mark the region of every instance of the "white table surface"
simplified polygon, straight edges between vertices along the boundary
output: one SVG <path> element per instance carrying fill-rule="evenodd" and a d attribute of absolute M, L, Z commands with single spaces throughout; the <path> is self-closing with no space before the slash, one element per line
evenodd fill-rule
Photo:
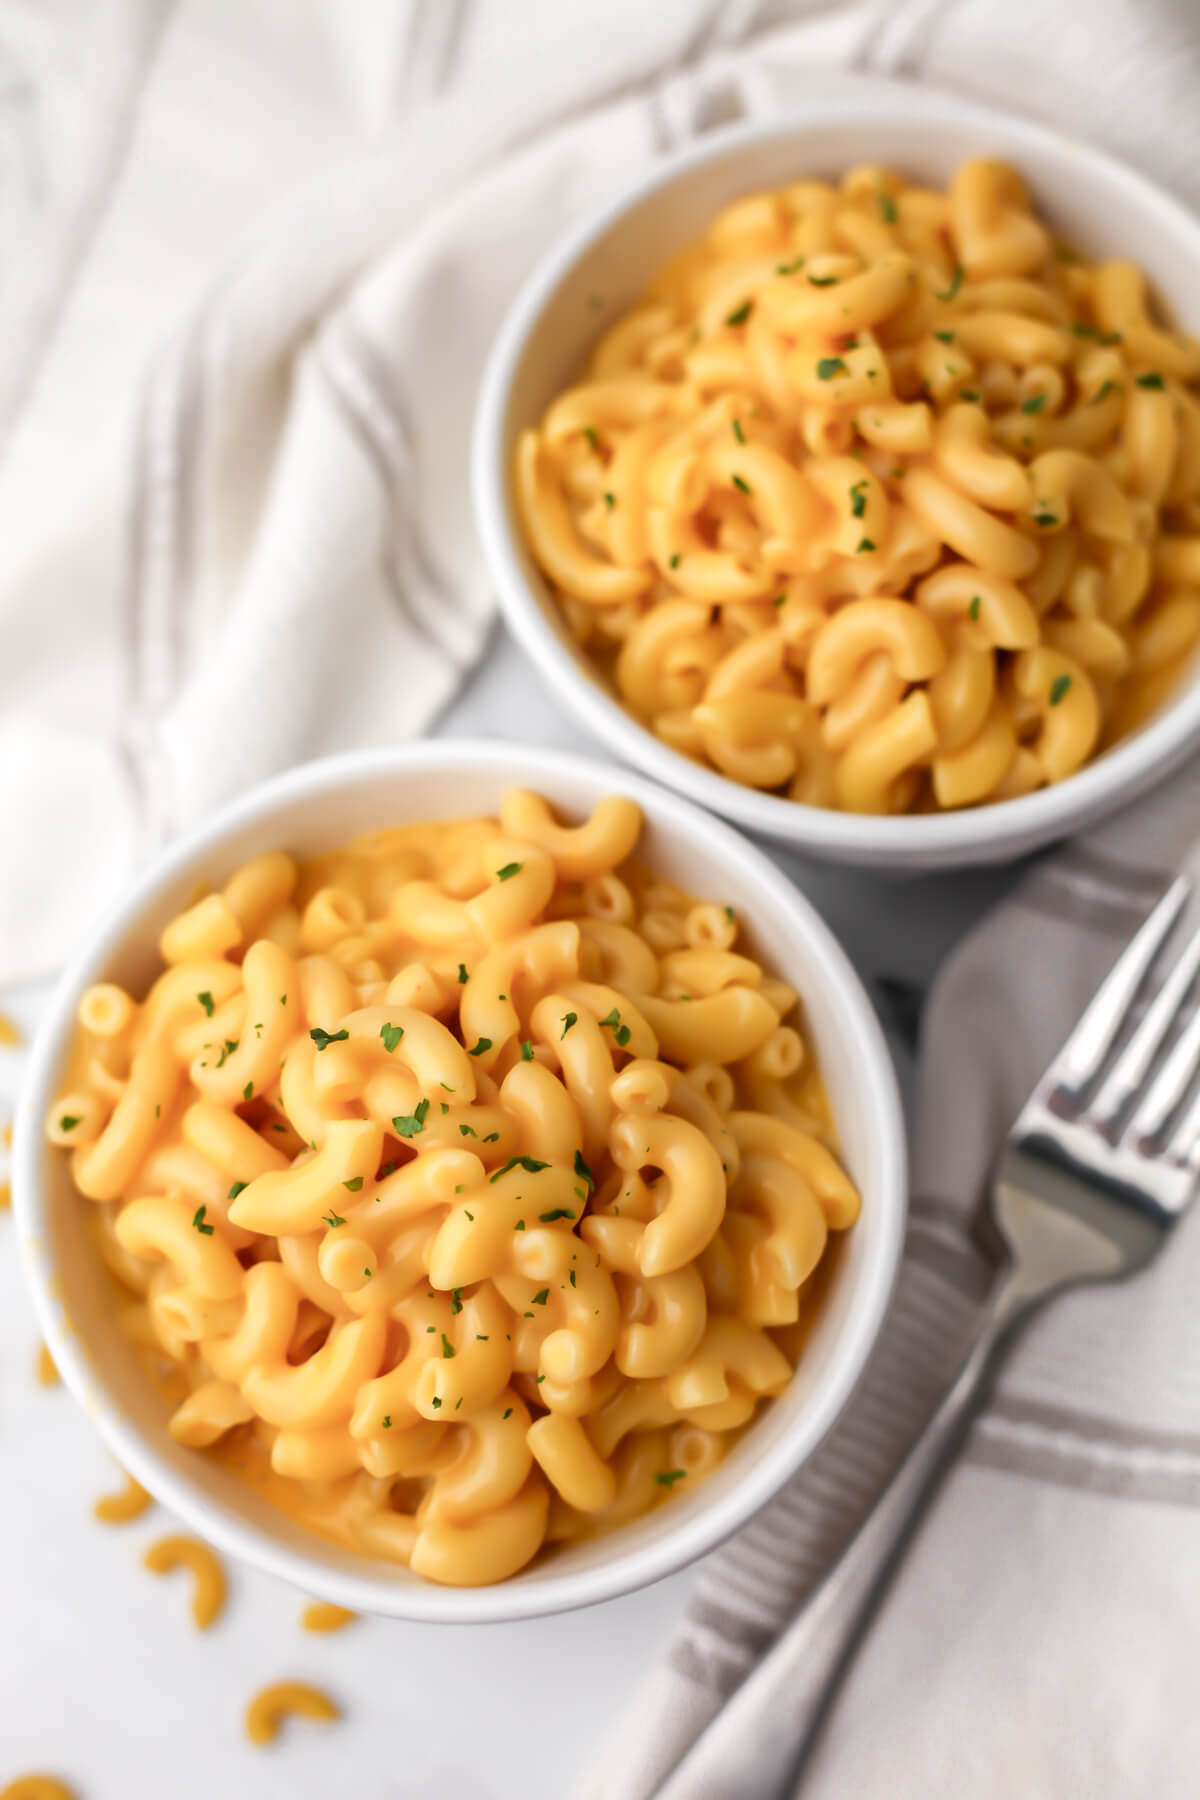
<path fill-rule="evenodd" d="M 275 1580 L 231 1564 L 229 1608 L 214 1629 L 198 1635 L 190 1620 L 186 1575 L 156 1580 L 138 1567 L 145 1546 L 174 1525 L 159 1507 L 125 1528 L 105 1527 L 90 1518 L 92 1498 L 119 1485 L 111 1460 L 64 1389 L 42 1390 L 33 1379 L 38 1339 L 17 1266 L 13 1220 L 0 1220 L 0 1784 L 23 1770 L 48 1767 L 69 1781 L 82 1800 L 211 1800 L 214 1796 L 327 1800 L 340 1782 L 358 1799 L 563 1800 L 612 1725 L 686 1603 L 694 1576 L 686 1572 L 625 1599 L 573 1615 L 515 1625 L 450 1629 L 364 1619 L 334 1637 L 313 1637 L 297 1628 L 302 1598 Z M 923 990 L 952 943 L 1011 879 L 1007 872 L 885 880 L 779 858 L 832 924 L 863 974 Z M 497 630 L 481 669 L 441 724 L 440 735 L 516 739 L 584 750 L 595 748 L 544 692 L 507 637 Z M 346 1717 L 336 1729 L 294 1723 L 267 1752 L 249 1747 L 240 1724 L 244 1705 L 256 1688 L 287 1675 L 313 1681 L 338 1699 Z M 46 990 L 0 994 L 0 1005 L 27 1029 L 35 1028 Z M 22 1055 L 0 1049 L 0 1102 L 7 1117 L 15 1104 Z"/>

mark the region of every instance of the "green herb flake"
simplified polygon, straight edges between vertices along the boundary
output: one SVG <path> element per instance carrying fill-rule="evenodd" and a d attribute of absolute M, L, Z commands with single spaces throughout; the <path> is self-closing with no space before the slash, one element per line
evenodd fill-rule
<path fill-rule="evenodd" d="M 469 1051 L 468 1054 L 472 1056 L 478 1056 L 483 1054 L 492 1048 L 492 1040 L 482 1036 Z"/>
<path fill-rule="evenodd" d="M 253 1081 L 248 1081 L 245 1085 L 242 1092 L 242 1097 L 244 1102 L 248 1102 L 252 1098 L 253 1092 Z"/>
<path fill-rule="evenodd" d="M 564 1015 L 560 1037 L 560 1041 L 564 1038 L 570 1030 L 578 1021 L 578 1016 L 574 1011 L 569 1011 Z"/>
<path fill-rule="evenodd" d="M 496 1171 L 489 1179 L 494 1183 L 513 1169 L 518 1167 L 530 1173 L 541 1172 L 550 1166 L 547 1162 L 543 1162 L 526 1155 L 517 1155 L 509 1159 L 503 1167 Z"/>
<path fill-rule="evenodd" d="M 615 494 L 610 491 L 605 491 L 603 496 L 606 508 L 610 512 L 615 509 L 616 501 Z"/>
<path fill-rule="evenodd" d="M 735 474 L 731 478 L 733 486 L 739 491 L 748 496 L 752 495 L 752 489 L 742 476 Z"/>
<path fill-rule="evenodd" d="M 1059 521 L 1056 513 L 1048 509 L 1040 509 L 1032 515 L 1033 523 L 1040 529 L 1050 528 L 1057 525 Z"/>
<path fill-rule="evenodd" d="M 725 320 L 726 326 L 737 327 L 745 324 L 751 313 L 753 306 L 753 299 L 747 299 L 743 304 L 728 315 Z"/>
<path fill-rule="evenodd" d="M 527 1228 L 524 1219 L 519 1219 L 514 1226 L 514 1231 L 523 1231 Z"/>
<path fill-rule="evenodd" d="M 681 1468 L 677 1468 L 669 1471 L 656 1473 L 654 1479 L 657 1484 L 669 1488 L 676 1482 L 686 1477 L 687 1471 Z"/>
<path fill-rule="evenodd" d="M 464 1213 L 469 1222 L 474 1222 L 475 1215 L 468 1209 L 464 1207 Z"/>
<path fill-rule="evenodd" d="M 392 1120 L 393 1128 L 400 1137 L 409 1139 L 422 1132 L 429 1111 L 430 1103 L 428 1099 L 422 1099 L 417 1105 L 413 1114 L 394 1116 Z"/>
<path fill-rule="evenodd" d="M 332 1229 L 339 1227 L 345 1224 L 346 1220 L 343 1216 L 339 1215 L 331 1208 L 329 1215 L 323 1215 L 323 1221 Z"/>
<path fill-rule="evenodd" d="M 512 1415 L 513 1409 L 510 1405 L 505 1411 L 502 1416 L 502 1422 L 507 1420 Z"/>
<path fill-rule="evenodd" d="M 458 968 L 457 980 L 459 984 L 466 984 L 468 980 L 468 974 L 464 964 L 460 961 Z"/>
<path fill-rule="evenodd" d="M 968 616 L 971 621 L 975 622 L 979 620 L 981 607 L 981 596 L 977 594 L 973 596 L 968 608 Z"/>
<path fill-rule="evenodd" d="M 805 259 L 802 255 L 789 262 L 776 264 L 776 275 L 785 276 L 798 272 L 803 267 Z"/>
<path fill-rule="evenodd" d="M 358 1176 L 353 1178 L 343 1181 L 342 1185 L 350 1192 L 360 1192 L 363 1186 L 363 1176 Z"/>
<path fill-rule="evenodd" d="M 531 1297 L 531 1305 L 544 1305 L 548 1302 L 549 1287 L 540 1290 Z"/>
<path fill-rule="evenodd" d="M 959 398 L 964 402 L 969 403 L 978 403 L 982 397 L 977 390 L 963 390 L 960 394 Z"/>
<path fill-rule="evenodd" d="M 318 1052 L 324 1051 L 330 1044 L 340 1041 L 346 1041 L 349 1037 L 349 1030 L 344 1028 L 332 1034 L 318 1027 L 310 1030 L 309 1035 L 316 1046 Z"/>
<path fill-rule="evenodd" d="M 192 1224 L 197 1231 L 204 1235 L 213 1235 L 215 1229 L 212 1225 L 205 1222 L 207 1209 L 206 1205 L 201 1205 L 193 1215 Z"/>
<path fill-rule="evenodd" d="M 1148 390 L 1163 390 L 1165 385 L 1163 376 L 1159 372 L 1153 371 L 1135 377 L 1135 384 L 1140 388 Z"/>
<path fill-rule="evenodd" d="M 810 273 L 807 278 L 810 285 L 821 288 L 833 285 L 837 282 L 838 278 L 836 275 L 824 276 L 817 276 Z"/>
<path fill-rule="evenodd" d="M 614 1006 L 609 1014 L 598 1023 L 602 1028 L 607 1027 L 612 1029 L 614 1038 L 618 1045 L 623 1048 L 629 1043 L 632 1033 L 629 1027 L 621 1023 L 619 1010 Z"/>
<path fill-rule="evenodd" d="M 386 1050 L 389 1054 L 393 1053 L 404 1035 L 404 1028 L 390 1023 L 384 1023 L 381 1027 L 379 1035 L 383 1042 Z"/>
<path fill-rule="evenodd" d="M 576 1287 L 576 1272 L 574 1268 L 571 1268 L 568 1273 L 571 1287 Z"/>
<path fill-rule="evenodd" d="M 534 1058 L 534 1047 L 531 1041 L 527 1040 L 522 1040 L 520 1046 L 520 1052 L 521 1060 L 525 1062 L 531 1062 Z"/>
<path fill-rule="evenodd" d="M 856 546 L 856 553 L 873 552 L 876 548 L 875 543 L 869 538 L 865 536 L 861 538 Z"/>
<path fill-rule="evenodd" d="M 860 518 L 864 516 L 866 507 L 866 497 L 867 483 L 865 479 L 852 485 L 850 489 L 851 503 L 851 513 L 853 517 Z"/>
<path fill-rule="evenodd" d="M 936 340 L 945 344 L 949 344 L 953 342 L 956 334 L 953 329 L 934 331 L 934 336 Z"/>
<path fill-rule="evenodd" d="M 596 1185 L 593 1175 L 580 1150 L 576 1150 L 574 1156 L 574 1172 L 586 1185 L 589 1191 L 594 1191 Z"/>
<path fill-rule="evenodd" d="M 1114 384 L 1112 380 L 1106 380 L 1092 397 L 1088 404 L 1094 406 L 1102 403 L 1114 389 Z"/>
<path fill-rule="evenodd" d="M 817 360 L 816 371 L 819 380 L 828 381 L 840 374 L 845 374 L 849 372 L 846 364 L 840 356 L 828 356 Z"/>
<path fill-rule="evenodd" d="M 1042 411 L 1047 397 L 1043 394 L 1035 394 L 1023 401 L 1020 410 L 1026 414 L 1036 414 Z"/>
<path fill-rule="evenodd" d="M 510 879 L 521 871 L 523 864 L 519 862 L 510 862 L 496 872 L 498 881 L 502 883 Z"/>
<path fill-rule="evenodd" d="M 82 1115 L 70 1115 L 64 1114 L 58 1119 L 59 1129 L 65 1133 L 73 1131 L 81 1123 Z"/>
<path fill-rule="evenodd" d="M 434 1410 L 440 1410 L 442 1405 L 442 1401 L 440 1397 L 434 1396 L 431 1403 Z"/>
<path fill-rule="evenodd" d="M 1072 679 L 1070 675 L 1065 673 L 1058 676 L 1051 685 L 1049 696 L 1049 706 L 1054 707 L 1059 705 L 1069 691 L 1072 684 Z"/>
<path fill-rule="evenodd" d="M 545 1223 L 555 1222 L 562 1219 L 574 1220 L 576 1215 L 573 1211 L 563 1208 L 556 1208 L 539 1214 L 539 1221 Z"/>
<path fill-rule="evenodd" d="M 583 426 L 582 433 L 593 453 L 598 450 L 598 441 L 597 434 L 594 428 L 590 426 Z"/>
<path fill-rule="evenodd" d="M 738 443 L 744 445 L 746 441 L 745 435 L 739 419 L 735 418 L 732 422 L 732 427 L 734 435 Z"/>
<path fill-rule="evenodd" d="M 477 1137 L 477 1134 L 473 1127 L 466 1123 L 460 1123 L 458 1128 L 462 1137 Z"/>
<path fill-rule="evenodd" d="M 877 196 L 877 201 L 882 220 L 890 226 L 896 223 L 898 215 L 895 201 L 892 196 L 884 192 L 880 192 Z"/>
<path fill-rule="evenodd" d="M 450 1343 L 446 1334 L 442 1331 L 441 1336 L 442 1351 L 443 1359 L 452 1359 L 455 1354 L 454 1348 Z"/>
<path fill-rule="evenodd" d="M 463 1310 L 461 1294 L 462 1292 L 461 1288 L 453 1288 L 451 1291 L 451 1299 L 450 1310 L 452 1315 L 456 1315 Z"/>
<path fill-rule="evenodd" d="M 681 561 L 681 554 L 677 552 L 670 556 L 668 565 L 671 570 L 677 569 Z"/>
<path fill-rule="evenodd" d="M 935 297 L 941 302 L 950 302 L 956 297 L 961 288 L 965 276 L 965 272 L 961 264 L 955 266 L 948 289 L 942 293 L 935 292 Z"/>
<path fill-rule="evenodd" d="M 213 1016 L 215 1004 L 211 992 L 204 991 L 197 994 L 196 998 L 205 1011 L 206 1016 L 211 1017 Z"/>

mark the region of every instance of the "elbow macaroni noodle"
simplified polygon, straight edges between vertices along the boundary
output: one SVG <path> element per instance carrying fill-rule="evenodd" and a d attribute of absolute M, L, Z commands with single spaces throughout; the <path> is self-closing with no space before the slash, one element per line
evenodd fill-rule
<path fill-rule="evenodd" d="M 67 1148 L 105 1260 L 128 1292 L 122 1317 L 172 1397 L 171 1436 L 228 1464 L 307 1527 L 438 1582 L 468 1585 L 505 1579 L 549 1545 L 619 1526 L 709 1473 L 762 1401 L 785 1387 L 819 1296 L 828 1238 L 854 1224 L 860 1199 L 837 1161 L 820 1081 L 788 985 L 765 974 L 743 944 L 733 909 L 694 901 L 633 862 L 642 817 L 631 801 L 604 799 L 580 826 L 563 826 L 536 794 L 508 792 L 500 816 L 384 830 L 300 867 L 281 855 L 259 858 L 164 929 L 164 969 L 141 1000 L 107 985 L 84 994 L 67 1090 L 48 1116 L 47 1135 Z M 152 1568 L 192 1567 L 201 1624 L 220 1606 L 220 1569 L 189 1539 L 167 1539 L 147 1555 Z"/>
<path fill-rule="evenodd" d="M 1155 323 L 1142 274 L 1128 262 L 1087 265 L 1052 243 L 1015 170 L 980 159 L 960 166 L 944 194 L 908 184 L 886 167 L 856 167 L 836 186 L 811 179 L 735 202 L 661 272 L 638 307 L 604 336 L 580 385 L 562 394 L 517 444 L 514 490 L 527 539 L 579 643 L 611 677 L 626 707 L 671 747 L 736 781 L 810 804 L 873 813 L 954 808 L 1013 797 L 1063 779 L 1148 714 L 1178 677 L 1200 633 L 1200 345 Z"/>

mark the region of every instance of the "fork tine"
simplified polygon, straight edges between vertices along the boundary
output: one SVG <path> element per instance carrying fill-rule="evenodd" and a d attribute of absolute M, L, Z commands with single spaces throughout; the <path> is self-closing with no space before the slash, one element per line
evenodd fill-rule
<path fill-rule="evenodd" d="M 1173 881 L 1106 978 L 1048 1072 L 1052 1080 L 1074 1090 L 1082 1089 L 1097 1075 L 1126 1018 L 1149 969 L 1176 922 L 1192 889 L 1188 876 L 1181 875 Z"/>
<path fill-rule="evenodd" d="M 1174 1161 L 1187 1164 L 1193 1168 L 1200 1169 L 1200 1092 L 1198 1092 L 1183 1114 L 1165 1149 L 1165 1154 Z"/>
<path fill-rule="evenodd" d="M 1086 1109 L 1091 1122 L 1102 1126 L 1112 1124 L 1129 1101 L 1142 1087 L 1200 969 L 1200 930 L 1188 941 L 1102 1085 L 1094 1100 Z"/>
<path fill-rule="evenodd" d="M 1184 1097 L 1200 1066 L 1200 1007 L 1197 1007 L 1173 1046 L 1136 1109 L 1122 1136 L 1133 1139 L 1150 1139 L 1156 1136 Z"/>

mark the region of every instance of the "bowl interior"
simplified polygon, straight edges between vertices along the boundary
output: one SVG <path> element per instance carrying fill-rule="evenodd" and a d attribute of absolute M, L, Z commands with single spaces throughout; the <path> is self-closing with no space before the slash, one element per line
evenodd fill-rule
<path fill-rule="evenodd" d="M 644 188 L 626 207 L 568 241 L 519 299 L 502 332 L 480 410 L 475 469 L 481 523 L 510 621 L 525 644 L 611 746 L 652 774 L 757 831 L 852 861 L 884 860 L 932 867 L 955 841 L 974 850 L 967 860 L 990 860 L 1052 837 L 1097 815 L 1113 784 L 1102 771 L 1110 764 L 1166 766 L 1156 747 L 1140 759 L 1130 750 L 1188 698 L 1200 728 L 1200 659 L 1155 716 L 1060 788 L 990 807 L 913 819 L 861 818 L 819 811 L 741 787 L 669 750 L 630 716 L 572 638 L 540 570 L 525 547 L 508 477 L 518 432 L 538 422 L 550 401 L 577 377 L 600 334 L 634 304 L 665 261 L 703 231 L 720 208 L 741 196 L 804 176 L 836 178 L 853 166 L 881 161 L 916 179 L 941 186 L 962 159 L 989 154 L 1015 162 L 1056 233 L 1090 257 L 1130 258 L 1142 265 L 1169 317 L 1181 328 L 1200 333 L 1200 230 L 1182 208 L 1120 165 L 1033 125 L 942 96 L 890 85 L 870 97 L 811 108 L 802 120 L 725 133 L 677 171 Z"/>
<path fill-rule="evenodd" d="M 458 1592 L 422 1584 L 402 1568 L 352 1555 L 292 1525 L 219 1465 L 174 1443 L 165 1430 L 170 1408 L 148 1382 L 116 1321 L 112 1287 L 79 1223 L 89 1203 L 73 1191 L 66 1158 L 40 1140 L 40 1122 L 58 1087 L 79 991 L 94 979 L 115 979 L 139 991 L 156 973 L 155 941 L 164 921 L 194 896 L 199 881 L 218 883 L 244 859 L 270 846 L 311 854 L 386 824 L 494 811 L 506 785 L 534 786 L 577 817 L 613 786 L 612 774 L 595 765 L 533 752 L 498 755 L 494 746 L 427 745 L 316 764 L 273 785 L 171 857 L 96 946 L 65 978 L 36 1052 L 14 1163 L 26 1261 L 51 1347 L 66 1377 L 121 1461 L 211 1540 L 347 1606 L 413 1618 L 487 1619 L 544 1613 L 627 1590 L 687 1562 L 747 1516 L 816 1445 L 848 1395 L 880 1324 L 899 1250 L 904 1215 L 903 1130 L 887 1052 L 867 1000 L 843 955 L 808 905 L 764 857 L 675 798 L 633 779 L 620 784 L 646 809 L 643 861 L 698 895 L 716 898 L 737 908 L 757 952 L 800 990 L 839 1126 L 844 1157 L 865 1198 L 862 1219 L 845 1242 L 826 1303 L 792 1385 L 704 1485 L 613 1536 L 559 1551 L 498 1588 Z"/>

